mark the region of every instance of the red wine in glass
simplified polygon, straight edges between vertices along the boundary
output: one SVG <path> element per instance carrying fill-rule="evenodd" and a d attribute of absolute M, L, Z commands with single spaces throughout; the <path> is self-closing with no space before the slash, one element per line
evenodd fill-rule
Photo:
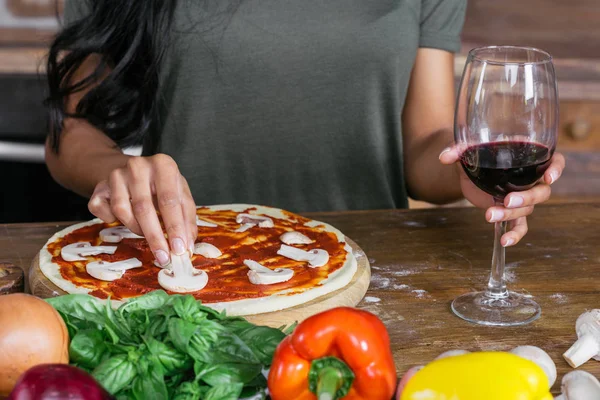
<path fill-rule="evenodd" d="M 510 141 L 484 143 L 470 146 L 462 153 L 460 161 L 465 172 L 472 182 L 482 190 L 488 193 L 501 202 L 508 193 L 515 191 L 521 191 L 529 189 L 542 177 L 549 165 L 553 152 L 544 145 L 532 142 Z"/>
<path fill-rule="evenodd" d="M 491 195 L 500 207 L 508 194 L 532 188 L 543 176 L 550 164 L 557 142 L 558 118 L 558 93 L 552 57 L 546 52 L 535 48 L 507 46 L 489 46 L 471 50 L 465 64 L 457 98 L 454 129 L 455 143 L 462 151 L 460 160 L 465 173 L 478 188 Z M 454 299 L 451 305 L 452 311 L 462 319 L 477 324 L 497 326 L 514 326 L 528 324 L 541 316 L 541 308 L 532 297 L 508 290 L 504 274 L 505 268 L 505 249 L 502 245 L 501 239 L 506 232 L 507 221 L 494 222 L 494 241 L 491 270 L 487 286 L 484 290 L 464 294 Z"/>

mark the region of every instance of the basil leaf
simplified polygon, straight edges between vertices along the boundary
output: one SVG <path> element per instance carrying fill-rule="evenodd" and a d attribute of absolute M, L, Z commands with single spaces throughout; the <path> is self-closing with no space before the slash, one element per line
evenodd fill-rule
<path fill-rule="evenodd" d="M 57 311 L 65 323 L 69 336 L 70 337 L 74 337 L 77 332 L 81 329 L 85 329 L 83 325 L 85 324 L 79 324 L 77 319 L 74 319 L 74 321 L 71 321 L 71 318 L 59 311 Z"/>
<path fill-rule="evenodd" d="M 246 343 L 256 356 L 260 362 L 266 365 L 271 365 L 274 353 L 278 345 L 286 336 L 283 332 L 277 329 L 265 326 L 256 326 L 252 325 L 236 333 L 240 339 Z"/>
<path fill-rule="evenodd" d="M 202 400 L 238 400 L 243 388 L 243 384 L 239 383 L 238 384 L 224 385 L 212 387 L 205 395 Z"/>
<path fill-rule="evenodd" d="M 220 321 L 225 319 L 228 318 L 226 315 L 224 310 L 220 312 L 212 308 L 202 305 L 200 301 L 197 301 L 199 311 L 203 312 L 203 313 L 207 314 L 208 319 L 215 319 Z M 232 317 L 235 318 L 240 318 L 238 317 Z"/>
<path fill-rule="evenodd" d="M 83 321 L 92 322 L 97 325 L 101 326 L 105 324 L 105 320 L 102 303 L 92 296 L 81 294 L 70 294 L 47 299 L 45 300 L 63 315 Z"/>
<path fill-rule="evenodd" d="M 148 317 L 150 321 L 145 330 L 144 335 L 160 339 L 168 332 L 168 326 L 169 320 L 173 317 L 177 315 L 171 306 L 166 306 L 160 309 L 153 310 L 148 313 Z"/>
<path fill-rule="evenodd" d="M 183 320 L 199 324 L 206 318 L 206 313 L 200 311 L 199 303 L 197 301 L 193 296 L 189 295 L 181 296 L 174 298 L 171 303 L 176 314 Z"/>
<path fill-rule="evenodd" d="M 110 327 L 118 336 L 121 340 L 127 342 L 131 343 L 132 337 L 132 333 L 129 325 L 126 319 L 119 313 L 115 312 L 110 304 L 110 301 L 107 301 L 104 308 L 104 314 L 106 319 L 106 323 L 105 327 L 108 328 Z"/>
<path fill-rule="evenodd" d="M 105 305 L 91 295 L 72 294 L 57 297 L 45 300 L 61 313 L 70 317 L 72 322 L 78 325 L 82 325 L 88 328 L 90 322 L 94 324 L 98 327 L 104 328 L 110 335 L 113 343 L 118 343 L 119 339 L 123 339 L 129 336 L 129 328 L 125 320 L 118 320 L 112 317 L 112 309 L 108 300 Z M 73 318 L 86 322 L 77 323 Z"/>
<path fill-rule="evenodd" d="M 260 388 L 266 388 L 267 386 L 267 379 L 264 374 L 265 373 L 269 374 L 268 373 L 268 371 L 261 371 L 262 373 L 256 376 L 252 381 L 247 383 L 245 387 Z"/>
<path fill-rule="evenodd" d="M 144 310 L 151 310 L 158 309 L 162 307 L 168 302 L 169 298 L 168 294 L 162 290 L 156 290 L 142 296 L 128 301 L 120 306 L 117 311 L 122 315 L 126 315 L 126 313 L 133 313 L 137 311 Z"/>
<path fill-rule="evenodd" d="M 164 369 L 166 375 L 170 375 L 177 372 L 184 371 L 191 368 L 192 364 L 192 360 L 184 353 L 178 351 L 169 345 L 151 338 L 145 338 L 146 344 L 150 353 L 154 355 L 160 363 Z"/>
<path fill-rule="evenodd" d="M 131 390 L 127 390 L 121 392 L 116 395 L 116 400 L 135 400 L 135 398 Z"/>
<path fill-rule="evenodd" d="M 167 387 L 172 390 L 170 391 L 172 392 L 176 389 L 182 384 L 186 382 L 183 381 L 189 380 L 190 376 L 187 370 L 186 373 L 181 373 L 170 376 L 165 377 L 165 381 L 167 385 Z"/>
<path fill-rule="evenodd" d="M 286 328 L 283 328 L 281 329 L 286 336 L 292 334 L 297 326 L 298 324 L 297 320 L 296 322 Z"/>
<path fill-rule="evenodd" d="M 69 345 L 69 354 L 70 362 L 75 363 L 87 368 L 92 369 L 96 368 L 100 363 L 104 354 L 107 350 L 107 347 L 104 342 L 104 335 L 99 330 L 83 330 L 76 333 Z"/>
<path fill-rule="evenodd" d="M 224 331 L 219 334 L 218 343 L 211 345 L 207 352 L 200 335 L 194 335 L 189 342 L 189 354 L 196 360 L 210 364 L 225 363 L 237 363 L 258 364 L 261 362 L 253 352 L 238 336 L 231 332 Z"/>
<path fill-rule="evenodd" d="M 250 327 L 253 327 L 254 325 L 244 319 L 235 319 L 231 318 L 220 322 L 223 326 L 237 334 L 237 333 L 246 329 Z"/>
<path fill-rule="evenodd" d="M 103 361 L 92 373 L 92 376 L 110 393 L 114 395 L 132 382 L 136 375 L 136 369 L 134 364 L 129 360 L 128 355 L 120 354 Z"/>
<path fill-rule="evenodd" d="M 206 390 L 203 390 L 200 385 L 196 382 L 183 382 L 176 390 L 173 396 L 173 400 L 196 400 L 200 399 L 202 395 Z"/>
<path fill-rule="evenodd" d="M 260 374 L 262 369 L 262 366 L 258 364 L 234 364 L 230 363 L 228 364 L 223 364 L 215 365 L 203 374 L 200 379 L 204 382 L 212 386 L 228 385 L 240 383 L 245 384 L 254 380 L 256 376 Z"/>
<path fill-rule="evenodd" d="M 176 349 L 184 353 L 189 353 L 189 344 L 191 339 L 194 335 L 198 327 L 191 323 L 178 318 L 173 318 L 169 320 L 168 325 L 169 338 L 170 338 Z"/>
<path fill-rule="evenodd" d="M 167 389 L 161 369 L 162 368 L 157 368 L 151 363 L 144 374 L 139 374 L 133 382 L 132 389 L 134 397 L 138 400 L 145 400 L 150 397 L 154 400 L 168 400 L 169 398 Z"/>

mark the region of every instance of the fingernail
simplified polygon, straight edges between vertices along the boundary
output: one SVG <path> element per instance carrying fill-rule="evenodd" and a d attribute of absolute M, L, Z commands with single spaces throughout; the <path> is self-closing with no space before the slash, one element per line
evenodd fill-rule
<path fill-rule="evenodd" d="M 169 257 L 167 253 L 165 251 L 161 250 L 157 250 L 155 253 L 155 257 L 157 262 L 162 266 L 164 266 L 168 264 L 169 262 Z"/>
<path fill-rule="evenodd" d="M 504 216 L 504 212 L 503 212 L 499 210 L 493 210 L 492 213 L 490 220 L 490 222 L 496 222 L 501 220 Z"/>
<path fill-rule="evenodd" d="M 183 240 L 179 238 L 175 238 L 172 242 L 172 247 L 173 252 L 177 255 L 181 255 L 185 253 L 186 251 L 185 246 Z"/>
<path fill-rule="evenodd" d="M 190 240 L 190 242 L 189 250 L 192 255 L 194 253 L 195 245 L 194 241 L 192 240 Z"/>
<path fill-rule="evenodd" d="M 511 196 L 509 199 L 509 201 L 507 207 L 510 208 L 514 208 L 522 206 L 524 202 L 524 199 L 520 196 Z"/>
<path fill-rule="evenodd" d="M 552 171 L 550 174 L 551 180 L 550 184 L 554 183 L 558 178 L 558 174 L 559 175 L 557 171 Z"/>
<path fill-rule="evenodd" d="M 439 156 L 439 158 L 440 160 L 442 156 L 446 153 L 452 150 L 450 149 L 452 148 L 448 147 L 443 150 L 442 151 Z"/>
<path fill-rule="evenodd" d="M 509 238 L 505 243 L 503 247 L 508 247 L 514 244 L 514 240 L 511 238 Z"/>

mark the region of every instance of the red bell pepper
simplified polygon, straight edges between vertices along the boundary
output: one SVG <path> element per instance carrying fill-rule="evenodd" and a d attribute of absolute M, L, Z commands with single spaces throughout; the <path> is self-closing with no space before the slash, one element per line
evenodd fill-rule
<path fill-rule="evenodd" d="M 268 379 L 268 387 L 272 400 L 390 400 L 394 394 L 397 378 L 387 330 L 381 321 L 374 315 L 365 311 L 346 307 L 340 307 L 313 316 L 300 323 L 293 333 L 282 341 L 275 352 Z"/>

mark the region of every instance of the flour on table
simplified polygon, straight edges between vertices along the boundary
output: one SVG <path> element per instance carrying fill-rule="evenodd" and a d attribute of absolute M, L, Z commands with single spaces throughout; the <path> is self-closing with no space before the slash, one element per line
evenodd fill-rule
<path fill-rule="evenodd" d="M 398 270 L 400 271 L 396 271 L 392 272 L 393 275 L 398 276 L 406 276 L 413 275 L 417 273 L 417 271 L 413 270 Z"/>
<path fill-rule="evenodd" d="M 515 282 L 517 278 L 516 273 L 514 269 L 521 263 L 519 262 L 515 262 L 507 264 L 506 264 L 505 268 L 504 277 L 505 281 L 508 282 Z"/>
<path fill-rule="evenodd" d="M 419 289 L 415 289 L 410 292 L 414 294 L 415 294 L 417 298 L 425 298 L 428 294 L 429 293 L 425 290 Z"/>
<path fill-rule="evenodd" d="M 559 293 L 557 293 L 550 296 L 550 298 L 554 300 L 556 303 L 560 304 L 564 304 L 568 302 L 568 298 L 566 295 Z"/>
<path fill-rule="evenodd" d="M 425 228 L 427 225 L 421 222 L 413 221 L 407 221 L 403 222 L 403 225 L 411 227 Z"/>
<path fill-rule="evenodd" d="M 410 289 L 410 286 L 405 284 L 394 284 L 393 289 L 400 290 L 405 290 Z"/>
<path fill-rule="evenodd" d="M 372 275 L 371 278 L 371 289 L 384 289 L 389 288 L 391 283 L 391 279 L 389 278 L 383 277 L 379 275 Z"/>
<path fill-rule="evenodd" d="M 382 300 L 380 298 L 371 296 L 365 296 L 363 300 L 368 303 L 378 303 Z"/>

